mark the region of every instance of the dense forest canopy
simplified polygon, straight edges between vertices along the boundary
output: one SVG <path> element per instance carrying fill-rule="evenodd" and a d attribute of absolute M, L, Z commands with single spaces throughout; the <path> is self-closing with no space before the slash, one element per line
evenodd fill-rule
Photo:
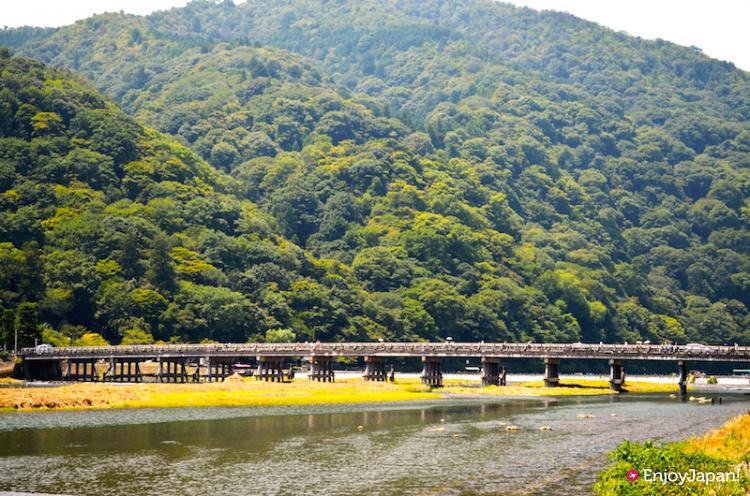
<path fill-rule="evenodd" d="M 0 31 L 0 43 L 12 48 L 0 58 L 0 300 L 5 341 L 18 329 L 27 344 L 40 335 L 54 343 L 182 341 L 311 340 L 496 340 L 750 343 L 750 76 L 727 63 L 712 60 L 693 49 L 630 37 L 565 14 L 534 11 L 482 0 L 250 1 L 244 3 L 195 1 L 185 7 L 143 17 L 107 13 L 56 30 L 29 28 Z"/>

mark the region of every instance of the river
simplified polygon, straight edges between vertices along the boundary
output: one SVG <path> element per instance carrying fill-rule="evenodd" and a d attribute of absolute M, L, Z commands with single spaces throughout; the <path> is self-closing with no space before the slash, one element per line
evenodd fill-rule
<path fill-rule="evenodd" d="M 651 438 L 674 440 L 701 433 L 750 408 L 750 396 L 728 394 L 721 405 L 699 405 L 659 395 L 510 399 L 457 399 L 416 403 L 303 407 L 110 410 L 13 413 L 0 414 L 0 491 L 18 491 L 76 495 L 206 495 L 323 494 L 427 495 L 512 494 L 575 495 L 590 493 L 597 471 L 606 464 L 606 453 L 624 439 L 641 440 Z M 505 425 L 518 425 L 518 431 L 506 431 Z M 581 420 L 581 413 L 594 416 Z"/>

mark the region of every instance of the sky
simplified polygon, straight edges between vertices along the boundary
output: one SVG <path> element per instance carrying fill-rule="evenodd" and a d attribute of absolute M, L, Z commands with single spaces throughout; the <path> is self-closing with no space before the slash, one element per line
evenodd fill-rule
<path fill-rule="evenodd" d="M 548 9 L 568 12 L 582 18 L 593 21 L 616 30 L 650 39 L 660 38 L 686 46 L 696 46 L 709 56 L 728 61 L 745 70 L 750 72 L 750 30 L 747 26 L 750 15 L 750 0 L 506 0 L 514 4 L 539 9 Z M 146 14 L 156 10 L 185 5 L 187 0 L 0 0 L 0 26 L 16 27 L 25 25 L 44 26 L 59 26 L 69 24 L 97 13 L 119 11 L 136 14 Z"/>
<path fill-rule="evenodd" d="M 182 6 L 188 3 L 188 0 L 0 0 L 0 26 L 16 27 L 21 26 L 34 26 L 55 27 L 71 24 L 77 20 L 84 19 L 96 14 L 122 11 L 133 14 L 145 15 L 157 10 L 162 10 Z"/>
<path fill-rule="evenodd" d="M 582 18 L 596 22 L 612 29 L 649 39 L 661 38 L 685 46 L 695 46 L 711 57 L 732 62 L 741 69 L 750 71 L 750 30 L 747 25 L 750 18 L 750 1 L 746 0 L 506 0 L 516 5 L 526 6 L 539 10 L 555 10 L 567 12 Z"/>

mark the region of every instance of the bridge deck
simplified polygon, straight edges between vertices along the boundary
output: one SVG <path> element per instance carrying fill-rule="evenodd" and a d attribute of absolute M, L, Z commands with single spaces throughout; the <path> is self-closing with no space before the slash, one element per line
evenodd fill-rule
<path fill-rule="evenodd" d="M 273 343 L 217 344 L 139 345 L 92 347 L 26 348 L 21 351 L 25 360 L 105 359 L 121 358 L 150 359 L 179 357 L 184 358 L 234 358 L 263 356 L 274 357 L 303 357 L 318 356 L 351 357 L 377 356 L 388 357 L 461 357 L 534 358 L 632 360 L 750 362 L 750 346 L 715 346 L 595 344 L 479 343 L 433 343 L 361 342 L 357 343 Z"/>

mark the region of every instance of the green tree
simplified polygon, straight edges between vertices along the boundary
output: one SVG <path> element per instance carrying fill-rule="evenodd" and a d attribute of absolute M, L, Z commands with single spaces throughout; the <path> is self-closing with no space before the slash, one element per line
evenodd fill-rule
<path fill-rule="evenodd" d="M 7 350 L 13 348 L 15 335 L 15 309 L 3 309 L 0 315 L 0 345 L 4 347 Z"/>
<path fill-rule="evenodd" d="M 18 346 L 19 348 L 32 346 L 41 339 L 41 329 L 39 320 L 38 307 L 37 303 L 27 302 L 23 302 L 18 305 L 15 318 L 15 331 L 18 337 Z"/>
<path fill-rule="evenodd" d="M 122 345 L 145 344 L 154 344 L 154 339 L 151 333 L 139 328 L 131 328 L 133 329 L 128 329 L 123 332 L 123 337 L 121 343 Z"/>
<path fill-rule="evenodd" d="M 279 329 L 269 329 L 265 334 L 265 341 L 271 343 L 275 343 L 294 342 L 296 339 L 296 334 L 290 329 L 285 329 L 281 328 Z"/>
<path fill-rule="evenodd" d="M 110 343 L 101 336 L 100 334 L 92 332 L 87 332 L 73 342 L 73 346 L 108 346 Z"/>
<path fill-rule="evenodd" d="M 146 277 L 153 287 L 166 293 L 173 293 L 177 288 L 177 283 L 176 274 L 170 252 L 169 242 L 166 236 L 159 234 L 152 240 L 151 250 Z"/>
<path fill-rule="evenodd" d="M 55 330 L 48 326 L 44 326 L 42 332 L 42 342 L 57 347 L 62 347 L 71 346 L 73 340 L 68 336 L 59 331 Z"/>

